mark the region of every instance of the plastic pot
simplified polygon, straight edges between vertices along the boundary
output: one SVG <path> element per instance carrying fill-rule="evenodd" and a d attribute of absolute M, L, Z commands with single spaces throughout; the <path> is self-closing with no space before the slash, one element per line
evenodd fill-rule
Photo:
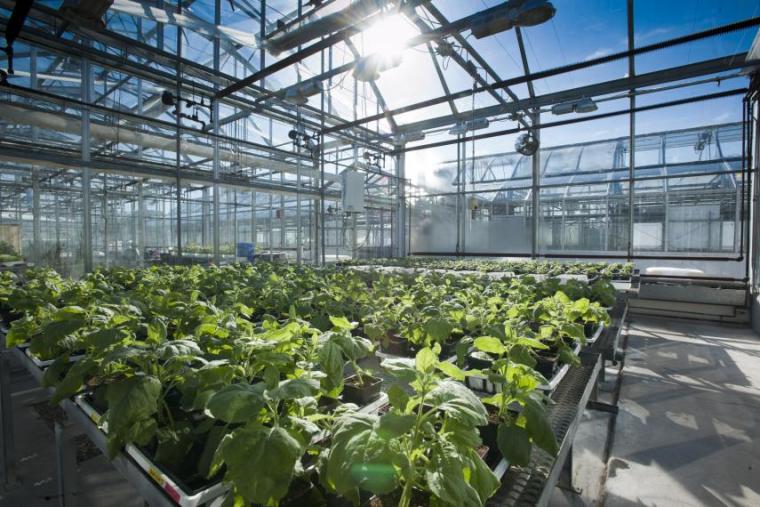
<path fill-rule="evenodd" d="M 370 403 L 379 397 L 382 385 L 382 379 L 373 376 L 365 375 L 362 378 L 363 382 L 360 382 L 358 375 L 354 374 L 346 379 L 344 383 L 343 394 L 343 401 L 347 403 L 354 403 L 361 406 L 366 405 Z"/>

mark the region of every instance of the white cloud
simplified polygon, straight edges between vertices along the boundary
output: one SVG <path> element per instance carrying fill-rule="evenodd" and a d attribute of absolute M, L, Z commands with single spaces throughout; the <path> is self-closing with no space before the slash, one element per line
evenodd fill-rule
<path fill-rule="evenodd" d="M 600 48 L 598 49 L 597 49 L 592 53 L 588 55 L 584 58 L 584 61 L 587 61 L 606 56 L 611 54 L 612 50 L 608 48 Z"/>

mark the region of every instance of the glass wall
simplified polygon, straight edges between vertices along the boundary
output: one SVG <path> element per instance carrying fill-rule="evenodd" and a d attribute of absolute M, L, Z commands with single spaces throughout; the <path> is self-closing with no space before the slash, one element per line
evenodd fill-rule
<path fill-rule="evenodd" d="M 631 155 L 630 114 L 620 114 L 607 118 L 540 129 L 540 149 L 533 157 L 511 152 L 472 156 L 470 149 L 460 147 L 457 158 L 439 162 L 433 174 L 448 178 L 448 184 L 427 190 L 424 177 L 418 177 L 417 197 L 413 203 L 411 230 L 412 253 L 475 254 L 503 256 L 540 255 L 611 257 L 665 257 L 738 259 L 749 206 L 743 205 L 741 97 L 737 96 L 676 107 L 657 109 L 636 114 L 633 142 L 635 152 Z M 514 144 L 513 137 L 505 136 L 503 140 L 479 143 L 484 148 Z M 601 112 L 626 106 L 620 102 L 600 106 Z M 546 112 L 541 119 L 548 126 L 557 118 Z M 657 129 L 675 124 L 687 125 L 683 128 Z"/>

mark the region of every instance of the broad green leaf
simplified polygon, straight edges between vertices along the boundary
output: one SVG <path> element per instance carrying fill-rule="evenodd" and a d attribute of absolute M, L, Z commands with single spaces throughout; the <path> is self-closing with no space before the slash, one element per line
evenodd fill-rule
<path fill-rule="evenodd" d="M 390 405 L 398 410 L 402 412 L 406 412 L 406 407 L 409 400 L 409 396 L 407 392 L 399 385 L 394 383 L 389 388 L 387 392 L 388 397 Z"/>
<path fill-rule="evenodd" d="M 446 320 L 439 318 L 430 318 L 423 326 L 426 333 L 431 337 L 434 342 L 443 342 L 450 336 L 453 326 Z"/>
<path fill-rule="evenodd" d="M 165 323 L 161 320 L 157 320 L 148 324 L 148 328 L 147 332 L 148 340 L 153 343 L 158 344 L 166 340 L 167 336 L 167 331 Z"/>
<path fill-rule="evenodd" d="M 433 370 L 438 362 L 438 359 L 435 353 L 429 348 L 425 347 L 420 350 L 416 355 L 415 360 L 415 366 L 418 371 L 425 373 L 427 373 Z"/>
<path fill-rule="evenodd" d="M 403 462 L 405 458 L 399 447 L 397 439 L 386 439 L 377 431 L 379 426 L 378 416 L 374 414 L 350 413 L 342 416 L 336 421 L 332 445 L 327 456 L 323 480 L 329 489 L 355 502 L 359 501 L 359 488 L 375 494 L 386 494 L 396 489 L 399 481 L 396 464 Z"/>
<path fill-rule="evenodd" d="M 95 360 L 91 357 L 86 357 L 74 363 L 73 363 L 69 369 L 60 381 L 56 383 L 55 390 L 51 398 L 51 403 L 56 404 L 65 399 L 79 393 L 88 377 L 96 372 L 97 366 Z"/>
<path fill-rule="evenodd" d="M 313 379 L 307 378 L 295 378 L 281 381 L 277 387 L 266 392 L 267 397 L 276 400 L 288 400 L 306 397 L 315 395 L 319 389 L 319 382 Z"/>
<path fill-rule="evenodd" d="M 464 381 L 466 374 L 466 372 L 461 369 L 453 363 L 446 361 L 441 361 L 436 365 L 439 370 L 450 377 L 456 380 L 460 381 Z"/>
<path fill-rule="evenodd" d="M 511 464 L 519 466 L 526 466 L 530 463 L 531 447 L 530 436 L 526 430 L 513 424 L 502 423 L 498 425 L 497 434 L 497 442 L 499 449 L 502 454 Z"/>
<path fill-rule="evenodd" d="M 404 415 L 400 415 L 393 412 L 389 412 L 382 415 L 379 420 L 378 433 L 381 436 L 386 439 L 398 438 L 411 430 L 414 425 L 417 416 L 410 414 Z"/>
<path fill-rule="evenodd" d="M 430 459 L 425 468 L 425 475 L 426 483 L 434 496 L 446 505 L 472 507 L 481 507 L 482 503 L 477 492 L 465 479 L 465 462 L 452 444 L 438 446 L 434 448 Z"/>
<path fill-rule="evenodd" d="M 87 334 L 82 337 L 82 341 L 85 346 L 101 351 L 119 342 L 126 337 L 125 331 L 117 328 L 104 328 Z"/>
<path fill-rule="evenodd" d="M 473 344 L 475 348 L 481 351 L 498 355 L 501 355 L 507 352 L 508 349 L 505 346 L 498 338 L 486 336 L 482 336 L 475 339 Z"/>
<path fill-rule="evenodd" d="M 527 398 L 522 414 L 526 417 L 526 428 L 530 436 L 534 443 L 549 453 L 555 456 L 558 451 L 558 446 L 552 429 L 546 414 L 544 406 L 539 402 L 531 398 Z"/>
<path fill-rule="evenodd" d="M 226 426 L 214 425 L 210 429 L 204 436 L 205 440 L 202 452 L 198 461 L 197 468 L 198 473 L 203 477 L 208 477 L 213 474 L 212 467 L 214 456 L 222 440 L 227 434 L 227 430 Z"/>
<path fill-rule="evenodd" d="M 344 375 L 344 363 L 340 347 L 334 341 L 328 341 L 319 349 L 319 368 L 327 375 L 322 381 L 322 386 L 327 393 L 335 391 L 339 392 L 343 385 Z"/>
<path fill-rule="evenodd" d="M 221 449 L 221 455 L 227 468 L 226 479 L 232 482 L 237 490 L 246 500 L 262 505 L 272 505 L 287 494 L 296 467 L 296 463 L 303 453 L 302 445 L 282 427 L 267 428 L 259 426 L 241 428 L 232 433 L 232 437 L 223 441 Z"/>
<path fill-rule="evenodd" d="M 108 405 L 105 420 L 108 426 L 110 450 L 114 451 L 114 445 L 120 446 L 135 438 L 136 433 L 135 426 L 144 427 L 151 424 L 145 420 L 150 419 L 158 410 L 158 402 L 161 392 L 161 382 L 153 376 L 137 375 L 113 384 L 109 384 L 106 391 L 106 398 Z"/>
<path fill-rule="evenodd" d="M 347 318 L 342 316 L 338 317 L 329 316 L 330 321 L 335 328 L 342 330 L 349 330 L 355 329 L 356 325 L 350 322 Z"/>
<path fill-rule="evenodd" d="M 519 345 L 530 348 L 544 350 L 550 348 L 545 344 L 538 340 L 526 337 L 520 337 L 516 340 L 516 344 Z"/>
<path fill-rule="evenodd" d="M 252 385 L 246 384 L 234 384 L 226 386 L 215 393 L 208 401 L 206 405 L 206 413 L 210 416 L 228 423 L 237 423 L 246 422 L 255 418 L 265 405 L 264 393 L 265 389 L 264 383 L 257 383 Z"/>
<path fill-rule="evenodd" d="M 181 339 L 179 340 L 173 340 L 162 343 L 156 350 L 159 357 L 165 360 L 177 356 L 192 356 L 201 355 L 202 353 L 197 343 L 191 340 L 185 339 Z"/>
<path fill-rule="evenodd" d="M 471 390 L 460 383 L 452 380 L 442 380 L 430 393 L 429 397 L 433 405 L 438 409 L 443 411 L 450 417 L 465 425 L 473 427 L 478 426 L 484 426 L 487 422 L 487 414 L 486 409 L 482 403 L 478 398 Z"/>
<path fill-rule="evenodd" d="M 494 473 L 480 457 L 477 453 L 475 447 L 471 446 L 468 451 L 472 466 L 470 470 L 470 476 L 469 483 L 477 492 L 482 504 L 486 504 L 487 499 L 494 495 L 501 485 L 501 483 Z"/>
<path fill-rule="evenodd" d="M 410 382 L 416 378 L 417 372 L 416 374 L 415 360 L 408 358 L 386 358 L 381 363 L 381 367 L 391 375 L 403 381 Z"/>

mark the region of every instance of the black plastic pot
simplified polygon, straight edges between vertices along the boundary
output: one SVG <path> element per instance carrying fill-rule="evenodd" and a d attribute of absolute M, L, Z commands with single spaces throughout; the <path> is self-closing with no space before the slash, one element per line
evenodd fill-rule
<path fill-rule="evenodd" d="M 380 347 L 383 352 L 394 355 L 402 356 L 406 356 L 410 355 L 412 351 L 410 343 L 405 339 L 399 335 L 394 333 L 387 333 L 385 340 L 381 340 Z"/>
<path fill-rule="evenodd" d="M 599 323 L 595 322 L 589 322 L 584 325 L 584 333 L 587 339 L 588 338 L 592 338 L 597 330 L 599 326 Z"/>
<path fill-rule="evenodd" d="M 489 368 L 493 363 L 493 359 L 488 359 L 474 355 L 473 351 L 466 356 L 466 362 L 467 366 L 471 369 L 484 370 Z"/>
<path fill-rule="evenodd" d="M 553 377 L 556 372 L 558 368 L 558 355 L 549 355 L 537 354 L 536 358 L 537 362 L 536 363 L 535 370 L 549 380 Z"/>
<path fill-rule="evenodd" d="M 448 341 L 440 343 L 441 348 L 441 352 L 440 357 L 444 359 L 448 358 L 456 354 L 456 347 L 459 342 L 459 339 L 452 339 Z"/>
<path fill-rule="evenodd" d="M 360 383 L 358 375 L 354 374 L 346 379 L 344 383 L 343 394 L 343 401 L 347 403 L 354 403 L 361 406 L 366 405 L 370 403 L 379 397 L 382 385 L 382 379 L 367 375 L 362 376 L 363 383 Z"/>

